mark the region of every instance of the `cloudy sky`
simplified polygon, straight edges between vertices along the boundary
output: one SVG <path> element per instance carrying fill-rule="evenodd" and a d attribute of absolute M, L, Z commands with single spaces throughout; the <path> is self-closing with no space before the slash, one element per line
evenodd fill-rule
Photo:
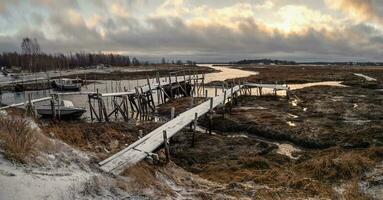
<path fill-rule="evenodd" d="M 174 59 L 191 59 L 204 62 L 209 61 L 228 61 L 246 58 L 270 58 L 289 59 L 301 61 L 383 61 L 383 0 L 213 0 L 0 0 L 0 51 L 20 51 L 21 39 L 27 36 L 38 39 L 43 51 L 48 53 L 85 51 L 90 52 L 110 52 L 151 58 L 164 57 Z"/>

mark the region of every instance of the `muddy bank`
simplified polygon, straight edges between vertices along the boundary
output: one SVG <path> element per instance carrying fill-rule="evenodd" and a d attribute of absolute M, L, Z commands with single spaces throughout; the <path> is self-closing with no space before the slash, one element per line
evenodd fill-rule
<path fill-rule="evenodd" d="M 148 77 L 155 77 L 158 73 L 161 77 L 165 77 L 169 76 L 169 73 L 172 72 L 186 70 L 185 73 L 187 76 L 191 71 L 191 74 L 198 73 L 209 73 L 218 72 L 218 71 L 208 67 L 198 66 L 194 66 L 164 65 L 155 66 L 139 67 L 134 71 L 122 71 L 100 72 L 91 72 L 79 74 L 72 74 L 63 77 L 68 78 L 76 78 L 94 80 L 129 80 L 144 79 Z M 181 72 L 177 75 L 182 76 L 185 74 Z"/>
<path fill-rule="evenodd" d="M 276 83 L 275 82 L 291 84 L 294 83 L 304 83 L 328 81 L 342 81 L 344 84 L 352 86 L 358 86 L 366 88 L 372 88 L 374 89 L 383 87 L 383 67 L 370 66 L 362 66 L 364 67 L 356 66 L 268 66 L 246 65 L 236 65 L 233 67 L 240 69 L 254 71 L 259 72 L 259 74 L 248 77 L 247 80 L 250 82 Z M 354 73 L 361 74 L 375 78 L 378 81 L 369 81 L 362 77 L 354 75 L 356 74 Z"/>

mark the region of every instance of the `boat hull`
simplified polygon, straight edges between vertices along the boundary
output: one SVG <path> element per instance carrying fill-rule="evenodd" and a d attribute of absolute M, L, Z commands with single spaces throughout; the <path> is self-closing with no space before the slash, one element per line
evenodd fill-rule
<path fill-rule="evenodd" d="M 61 109 L 56 108 L 55 110 L 57 116 L 59 112 L 60 114 L 60 118 L 78 118 L 82 116 L 86 111 L 86 110 L 82 108 L 78 108 L 74 107 L 75 108 L 63 107 L 59 108 Z M 37 113 L 43 117 L 44 118 L 49 118 L 53 117 L 52 109 L 48 106 L 44 106 L 36 109 Z"/>

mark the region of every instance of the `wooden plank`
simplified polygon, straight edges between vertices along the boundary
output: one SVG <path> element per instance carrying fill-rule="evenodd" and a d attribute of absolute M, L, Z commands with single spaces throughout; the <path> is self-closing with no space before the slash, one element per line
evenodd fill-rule
<path fill-rule="evenodd" d="M 22 106 L 29 103 L 29 101 L 24 102 L 20 103 L 19 103 L 6 106 L 0 108 L 0 110 L 3 110 L 8 108 Z M 43 97 L 45 98 L 35 99 L 31 100 L 32 105 L 34 103 L 36 103 L 50 100 L 53 98 L 51 97 Z"/>
<path fill-rule="evenodd" d="M 209 100 L 183 113 L 182 113 L 172 120 L 169 121 L 145 136 L 109 158 L 99 163 L 102 170 L 116 174 L 120 173 L 127 167 L 129 167 L 144 159 L 147 155 L 159 147 L 163 142 L 163 131 L 166 130 L 168 139 L 170 138 L 189 124 L 194 120 L 195 113 L 198 113 L 198 116 L 201 116 L 207 113 L 211 108 L 211 103 L 213 108 L 214 108 L 223 103 L 223 96 L 222 94 L 213 98 L 212 103 Z M 238 91 L 241 87 L 236 85 L 233 89 L 234 92 Z M 227 95 L 230 95 L 231 93 L 227 91 Z"/>
<path fill-rule="evenodd" d="M 289 90 L 289 89 L 288 85 L 284 85 L 270 84 L 265 84 L 249 83 L 245 83 L 244 85 L 248 87 L 266 88 L 281 90 Z"/>

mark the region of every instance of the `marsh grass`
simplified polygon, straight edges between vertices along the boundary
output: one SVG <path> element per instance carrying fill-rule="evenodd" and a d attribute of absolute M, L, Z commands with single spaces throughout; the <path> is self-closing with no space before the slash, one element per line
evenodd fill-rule
<path fill-rule="evenodd" d="M 37 141 L 36 132 L 30 125 L 30 121 L 28 119 L 22 118 L 18 116 L 13 115 L 4 116 L 0 117 L 0 140 L 2 141 L 1 146 L 4 151 L 5 157 L 10 160 L 19 162 L 24 163 L 27 161 L 28 156 L 32 155 L 34 151 L 34 147 Z"/>

